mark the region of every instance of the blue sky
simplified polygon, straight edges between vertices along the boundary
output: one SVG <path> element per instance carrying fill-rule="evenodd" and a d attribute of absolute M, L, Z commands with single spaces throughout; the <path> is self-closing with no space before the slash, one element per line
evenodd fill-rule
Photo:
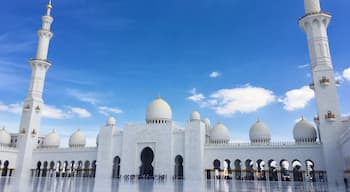
<path fill-rule="evenodd" d="M 63 140 L 61 145 L 66 146 L 67 137 L 78 128 L 84 131 L 89 139 L 89 145 L 93 143 L 100 126 L 105 123 L 106 116 L 111 115 L 116 117 L 118 126 L 123 127 L 127 122 L 144 123 L 146 106 L 159 94 L 172 106 L 174 121 L 183 125 L 192 110 L 198 110 L 203 117 L 209 117 L 213 125 L 220 120 L 230 129 L 232 140 L 248 140 L 249 127 L 259 118 L 269 126 L 273 140 L 292 140 L 292 129 L 295 122 L 302 114 L 310 121 L 316 112 L 312 91 L 304 87 L 311 82 L 308 54 L 305 34 L 298 28 L 297 19 L 304 15 L 303 1 L 289 0 L 282 1 L 274 0 L 258 1 L 254 0 L 154 0 L 146 1 L 124 0 L 71 0 L 53 1 L 54 8 L 52 13 L 55 20 L 52 27 L 54 33 L 49 52 L 49 59 L 53 64 L 47 75 L 44 97 L 45 102 L 48 106 L 40 132 L 44 135 L 54 128 L 60 133 Z M 41 27 L 41 17 L 45 12 L 46 0 L 34 1 L 5 1 L 0 8 L 0 92 L 0 125 L 5 125 L 12 133 L 18 130 L 20 105 L 27 93 L 30 75 L 30 69 L 27 63 L 28 59 L 35 56 L 37 39 L 36 31 Z M 331 1 L 321 0 L 323 9 L 332 13 L 333 19 L 329 27 L 329 39 L 334 67 L 341 84 L 338 90 L 343 114 L 350 113 L 348 96 L 349 90 L 350 71 L 346 71 L 350 66 L 349 42 L 350 26 L 348 22 L 350 1 L 346 0 Z"/>

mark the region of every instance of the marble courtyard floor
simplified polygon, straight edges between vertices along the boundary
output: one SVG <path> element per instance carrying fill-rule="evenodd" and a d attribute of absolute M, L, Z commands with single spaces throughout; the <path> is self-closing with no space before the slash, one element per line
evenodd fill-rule
<path fill-rule="evenodd" d="M 279 182 L 257 181 L 216 180 L 204 181 L 170 180 L 166 181 L 150 180 L 130 180 L 124 181 L 123 179 L 119 180 L 96 180 L 93 178 L 67 178 L 44 177 L 40 178 L 32 178 L 29 184 L 24 188 L 23 192 L 202 192 L 232 192 L 230 191 L 248 192 L 252 191 L 257 192 L 311 192 L 341 191 L 335 187 L 328 189 L 327 185 L 323 183 L 299 182 Z M 13 178 L 0 178 L 0 192 L 12 192 L 14 180 Z"/>

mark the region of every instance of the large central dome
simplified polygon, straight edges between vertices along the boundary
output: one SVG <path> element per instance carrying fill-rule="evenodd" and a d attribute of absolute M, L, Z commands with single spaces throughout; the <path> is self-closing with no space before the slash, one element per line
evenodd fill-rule
<path fill-rule="evenodd" d="M 150 103 L 147 109 L 146 114 L 146 122 L 149 123 L 154 123 L 158 124 L 170 122 L 172 119 L 172 112 L 171 108 L 167 102 L 163 100 L 159 95 L 156 99 Z"/>

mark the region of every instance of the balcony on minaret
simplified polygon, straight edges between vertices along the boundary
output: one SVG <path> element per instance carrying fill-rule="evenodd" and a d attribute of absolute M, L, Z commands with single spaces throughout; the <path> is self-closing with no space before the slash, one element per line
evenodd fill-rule
<path fill-rule="evenodd" d="M 336 116 L 334 115 L 336 114 L 334 114 L 330 111 L 329 110 L 325 116 L 325 119 L 329 121 L 335 121 Z"/>
<path fill-rule="evenodd" d="M 37 134 L 37 133 L 35 129 L 33 129 L 31 133 L 33 137 L 34 136 Z"/>
<path fill-rule="evenodd" d="M 26 133 L 25 129 L 23 127 L 20 131 L 20 134 L 23 135 Z"/>
<path fill-rule="evenodd" d="M 39 113 L 41 109 L 40 108 L 38 105 L 35 109 L 36 113 Z"/>
<path fill-rule="evenodd" d="M 310 89 L 314 90 L 315 88 L 315 84 L 314 83 L 310 83 L 309 86 Z"/>
<path fill-rule="evenodd" d="M 30 111 L 30 105 L 26 105 L 23 109 L 23 111 L 27 112 Z"/>
<path fill-rule="evenodd" d="M 320 81 L 319 81 L 321 85 L 326 86 L 328 86 L 330 84 L 330 80 L 326 77 L 324 75 Z"/>

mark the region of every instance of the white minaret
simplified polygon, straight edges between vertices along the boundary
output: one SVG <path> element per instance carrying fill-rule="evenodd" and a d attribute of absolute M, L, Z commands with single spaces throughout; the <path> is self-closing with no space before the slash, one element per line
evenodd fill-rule
<path fill-rule="evenodd" d="M 47 71 L 52 64 L 47 60 L 48 49 L 50 40 L 52 38 L 53 34 L 50 29 L 53 19 L 50 14 L 52 8 L 51 1 L 47 4 L 47 13 L 42 18 L 42 28 L 38 32 L 38 36 L 39 38 L 37 51 L 36 58 L 30 60 L 29 63 L 32 70 L 31 78 L 30 83 L 28 94 L 24 102 L 20 125 L 19 130 L 18 142 L 17 146 L 18 150 L 18 155 L 17 157 L 15 174 L 17 181 L 20 182 L 17 186 L 22 186 L 21 182 L 26 180 L 30 175 L 30 171 L 32 164 L 32 155 L 33 149 L 37 148 L 38 133 L 40 126 L 41 116 L 44 105 L 42 97 L 44 85 L 45 77 Z"/>
<path fill-rule="evenodd" d="M 320 140 L 323 146 L 323 151 L 325 163 L 325 167 L 327 172 L 327 178 L 330 185 L 338 185 L 342 186 L 344 182 L 343 178 L 344 168 L 343 159 L 338 142 L 341 117 L 337 92 L 337 83 L 335 79 L 329 48 L 327 30 L 328 25 L 331 19 L 331 14 L 321 11 L 319 0 L 304 0 L 305 4 L 305 9 L 306 15 L 299 19 L 299 26 L 303 29 L 307 36 L 310 60 L 312 69 L 313 82 L 312 86 L 315 93 L 318 115 L 316 120 L 319 124 Z"/>

